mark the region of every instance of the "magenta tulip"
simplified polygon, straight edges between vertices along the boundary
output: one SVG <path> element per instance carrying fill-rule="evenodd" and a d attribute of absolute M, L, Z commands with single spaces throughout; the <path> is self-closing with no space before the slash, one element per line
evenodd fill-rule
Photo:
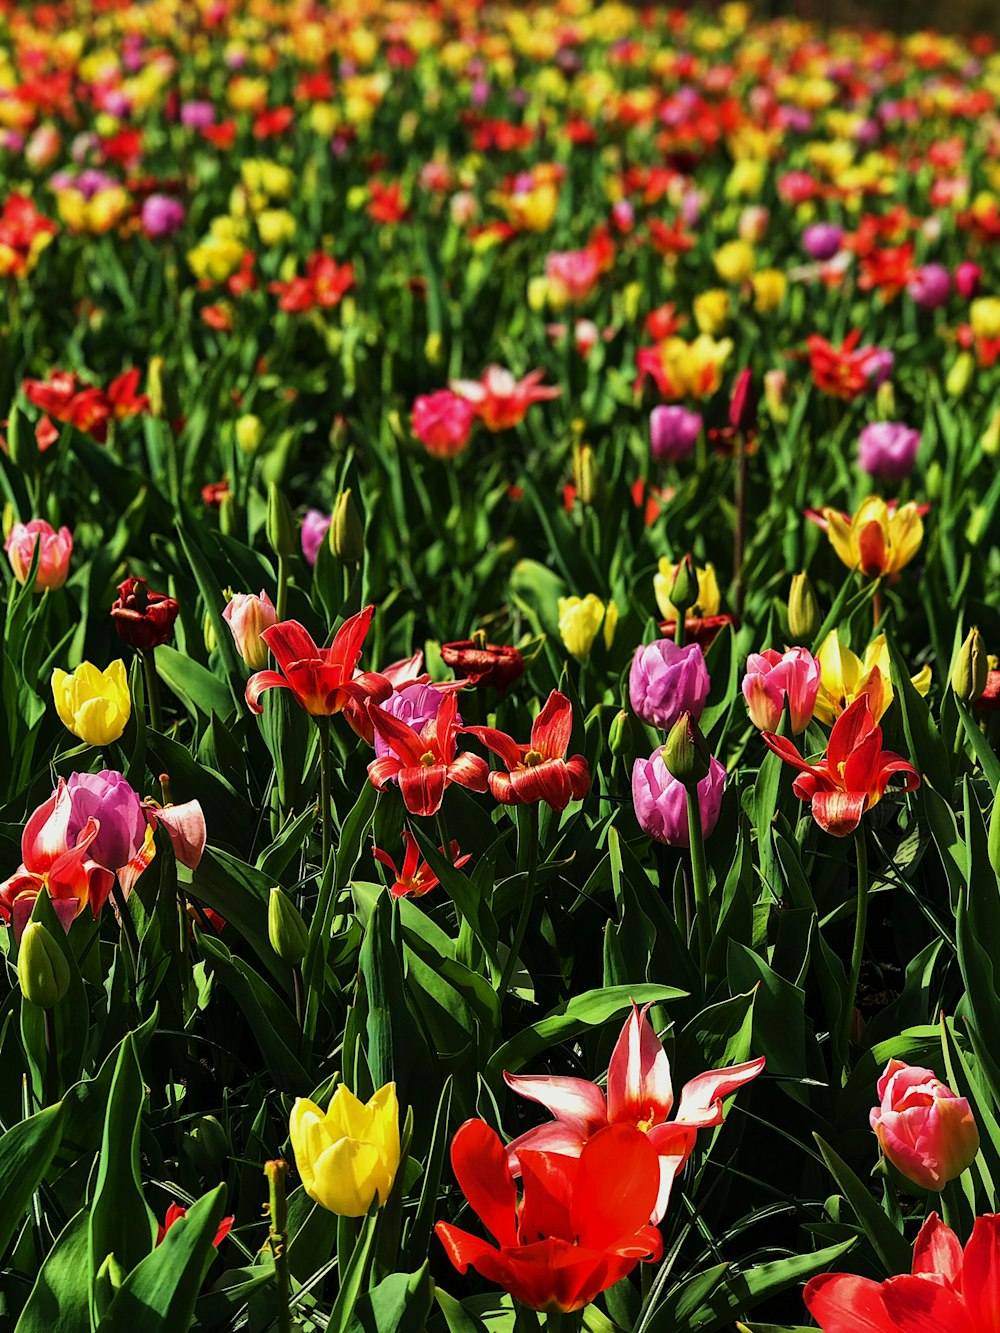
<path fill-rule="evenodd" d="M 859 466 L 868 474 L 880 480 L 898 481 L 908 476 L 914 465 L 921 439 L 920 432 L 900 422 L 873 422 L 864 428 L 859 437 Z"/>
<path fill-rule="evenodd" d="M 689 832 L 686 789 L 683 784 L 668 773 L 659 748 L 648 760 L 636 759 L 632 774 L 632 795 L 637 819 L 644 832 L 655 840 L 676 847 L 689 847 Z M 719 817 L 726 774 L 724 766 L 713 756 L 708 774 L 697 786 L 703 835 L 707 836 L 713 831 Z"/>
<path fill-rule="evenodd" d="M 650 413 L 650 446 L 653 457 L 659 462 L 678 462 L 693 450 L 703 426 L 702 415 L 677 404 L 655 406 Z"/>
<path fill-rule="evenodd" d="M 72 773 L 65 786 L 72 802 L 67 831 L 70 842 L 74 842 L 92 817 L 97 823 L 99 831 L 89 847 L 89 855 L 98 864 L 109 870 L 118 870 L 127 865 L 144 845 L 148 823 L 143 802 L 121 773 L 113 770 L 105 770 L 95 773 Z"/>
<path fill-rule="evenodd" d="M 689 713 L 695 722 L 701 717 L 710 688 L 710 681 L 701 648 L 695 643 L 681 648 L 669 639 L 661 639 L 636 649 L 629 675 L 629 693 L 633 709 L 642 720 L 662 730 L 669 730 L 683 713 Z"/>

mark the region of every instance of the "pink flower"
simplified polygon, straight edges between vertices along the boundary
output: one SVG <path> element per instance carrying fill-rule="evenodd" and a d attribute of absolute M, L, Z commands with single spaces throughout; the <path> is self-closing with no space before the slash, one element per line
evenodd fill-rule
<path fill-rule="evenodd" d="M 141 219 L 144 230 L 151 239 L 158 239 L 171 235 L 183 226 L 185 218 L 185 207 L 179 200 L 167 195 L 155 193 L 148 196 L 142 206 Z"/>
<path fill-rule="evenodd" d="M 982 267 L 976 263 L 971 261 L 963 261 L 957 267 L 955 273 L 955 284 L 957 292 L 962 299 L 968 301 L 973 299 L 980 292 L 982 277 Z"/>
<path fill-rule="evenodd" d="M 599 276 L 600 270 L 597 256 L 588 249 L 551 253 L 546 257 L 545 272 L 549 296 L 555 306 L 582 303 L 590 294 Z"/>
<path fill-rule="evenodd" d="M 332 521 L 332 517 L 316 509 L 309 509 L 303 518 L 301 532 L 301 544 L 304 557 L 310 566 L 315 565 L 319 549 Z"/>
<path fill-rule="evenodd" d="M 404 722 L 418 732 L 429 722 L 433 721 L 437 716 L 445 695 L 429 683 L 410 683 L 393 692 L 380 706 L 383 711 Z M 392 753 L 390 744 L 376 731 L 372 740 L 377 758 L 384 758 Z M 462 726 L 461 716 L 456 713 L 456 725 Z"/>
<path fill-rule="evenodd" d="M 636 759 L 632 774 L 632 793 L 636 817 L 643 831 L 653 839 L 675 847 L 689 847 L 689 832 L 686 791 L 682 783 L 668 773 L 659 748 L 648 760 Z M 705 837 L 712 833 L 719 817 L 726 774 L 725 767 L 712 756 L 708 775 L 697 786 L 702 829 Z"/>
<path fill-rule="evenodd" d="M 480 381 L 456 380 L 451 382 L 452 391 L 471 404 L 476 416 L 489 431 L 496 432 L 512 428 L 522 421 L 533 403 L 559 397 L 562 391 L 560 386 L 545 386 L 540 383 L 545 371 L 539 370 L 534 371 L 517 381 L 510 371 L 492 364 L 484 371 Z"/>
<path fill-rule="evenodd" d="M 468 443 L 474 416 L 474 408 L 461 396 L 447 388 L 428 395 L 421 395 L 414 402 L 412 420 L 413 432 L 431 455 L 440 458 L 454 457 L 465 449 Z"/>
<path fill-rule="evenodd" d="M 701 648 L 695 643 L 681 648 L 669 639 L 661 639 L 636 649 L 629 674 L 629 694 L 633 709 L 642 720 L 664 731 L 669 730 L 683 713 L 688 713 L 695 722 L 701 717 L 710 688 L 710 680 Z"/>
<path fill-rule="evenodd" d="M 793 731 L 798 734 L 805 730 L 812 718 L 821 681 L 821 663 L 804 648 L 795 647 L 782 654 L 772 649 L 749 656 L 742 687 L 753 725 L 763 731 L 775 731 L 781 719 L 786 698 L 789 706 Z"/>
<path fill-rule="evenodd" d="M 703 426 L 703 420 L 700 414 L 689 410 L 679 404 L 654 406 L 650 414 L 650 446 L 653 457 L 661 462 L 678 462 L 693 450 Z"/>
<path fill-rule="evenodd" d="M 40 543 L 40 550 L 34 592 L 61 588 L 66 582 L 73 545 L 71 530 L 64 526 L 57 533 L 46 520 L 34 519 L 26 523 L 16 523 L 11 530 L 4 548 L 8 556 L 14 576 L 21 585 L 25 584 L 29 575 L 36 545 Z"/>
<path fill-rule="evenodd" d="M 268 650 L 261 637 L 262 632 L 277 622 L 276 609 L 264 590 L 258 595 L 238 593 L 233 595 L 223 612 L 223 617 L 231 631 L 237 648 L 246 665 L 253 671 L 262 670 L 267 664 Z"/>
<path fill-rule="evenodd" d="M 934 310 L 946 305 L 951 293 L 952 284 L 949 272 L 943 265 L 932 263 L 919 267 L 907 286 L 907 292 L 916 305 L 923 309 Z"/>
<path fill-rule="evenodd" d="M 99 831 L 88 849 L 91 858 L 106 869 L 116 871 L 127 865 L 141 848 L 145 839 L 148 823 L 141 799 L 119 771 L 105 770 L 95 774 L 71 773 L 66 785 L 71 799 L 71 811 L 67 827 L 68 839 L 75 844 L 91 820 L 96 820 Z"/>
<path fill-rule="evenodd" d="M 876 1087 L 881 1104 L 870 1111 L 870 1122 L 886 1158 L 909 1180 L 921 1188 L 939 1191 L 971 1165 L 979 1151 L 979 1134 L 968 1100 L 958 1096 L 937 1078 L 931 1070 L 911 1066 L 891 1058 Z"/>
<path fill-rule="evenodd" d="M 900 422 L 881 421 L 868 424 L 861 432 L 859 438 L 859 465 L 866 473 L 881 480 L 898 481 L 908 476 L 914 465 L 921 438 L 920 432 Z"/>
<path fill-rule="evenodd" d="M 537 1075 L 517 1076 L 504 1073 L 506 1084 L 519 1095 L 544 1105 L 556 1119 L 529 1131 L 508 1144 L 507 1152 L 512 1174 L 520 1173 L 519 1153 L 529 1151 L 579 1157 L 588 1139 L 608 1125 L 630 1125 L 646 1133 L 660 1160 L 660 1186 L 650 1221 L 657 1223 L 665 1214 L 674 1178 L 682 1170 L 695 1145 L 698 1130 L 718 1126 L 724 1121 L 723 1100 L 757 1076 L 765 1066 L 764 1058 L 699 1075 L 682 1088 L 673 1120 L 669 1119 L 675 1105 L 669 1060 L 647 1017 L 648 1005 L 641 1010 L 634 1004 L 609 1061 L 606 1092 L 598 1084 L 574 1077 Z"/>

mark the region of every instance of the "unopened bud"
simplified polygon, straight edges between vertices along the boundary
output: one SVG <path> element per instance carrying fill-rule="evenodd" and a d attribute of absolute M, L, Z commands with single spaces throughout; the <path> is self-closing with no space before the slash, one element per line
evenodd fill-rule
<path fill-rule="evenodd" d="M 166 400 L 164 378 L 165 363 L 163 356 L 152 356 L 149 361 L 147 369 L 147 396 L 149 400 L 149 412 L 151 417 L 158 420 L 164 419 L 166 415 Z"/>
<path fill-rule="evenodd" d="M 731 427 L 745 437 L 753 433 L 757 426 L 757 398 L 752 379 L 752 373 L 748 367 L 740 373 L 734 386 L 729 407 L 729 419 Z"/>
<path fill-rule="evenodd" d="M 765 399 L 769 415 L 773 421 L 780 424 L 786 422 L 789 418 L 789 410 L 784 397 L 787 386 L 787 373 L 784 369 L 776 368 L 766 372 L 764 376 L 764 385 Z"/>
<path fill-rule="evenodd" d="M 573 448 L 573 480 L 576 491 L 576 499 L 585 507 L 593 506 L 598 500 L 601 483 L 600 469 L 592 448 L 587 444 L 576 444 Z"/>
<path fill-rule="evenodd" d="M 350 487 L 339 493 L 335 500 L 328 535 L 330 549 L 337 559 L 346 564 L 358 564 L 364 555 L 364 527 Z"/>
<path fill-rule="evenodd" d="M 981 438 L 980 444 L 983 451 L 987 456 L 994 457 L 1000 452 L 1000 409 L 996 409 L 986 430 Z"/>
<path fill-rule="evenodd" d="M 670 774 L 687 788 L 695 788 L 710 772 L 710 753 L 704 737 L 689 713 L 684 712 L 671 729 L 661 752 L 665 766 Z"/>
<path fill-rule="evenodd" d="M 691 554 L 687 553 L 679 561 L 675 569 L 670 591 L 669 599 L 673 607 L 682 615 L 699 601 L 699 586 L 696 568 Z"/>
<path fill-rule="evenodd" d="M 891 380 L 886 379 L 878 387 L 876 394 L 876 409 L 880 420 L 893 421 L 898 417 L 894 387 Z"/>
<path fill-rule="evenodd" d="M 229 1144 L 225 1131 L 220 1123 L 214 1116 L 207 1115 L 200 1118 L 190 1134 L 192 1151 L 206 1174 L 210 1174 L 226 1161 L 229 1155 Z"/>
<path fill-rule="evenodd" d="M 957 655 L 951 676 L 951 686 L 958 699 L 967 705 L 971 705 L 983 695 L 987 684 L 988 664 L 984 640 L 978 627 L 973 627 L 966 637 Z"/>
<path fill-rule="evenodd" d="M 203 640 L 206 652 L 210 654 L 217 647 L 217 640 L 214 625 L 211 617 L 206 611 L 203 621 Z"/>
<path fill-rule="evenodd" d="M 806 573 L 802 572 L 793 576 L 788 603 L 788 624 L 791 637 L 794 643 L 804 645 L 811 644 L 821 625 L 820 613 L 812 585 Z"/>
<path fill-rule="evenodd" d="M 41 922 L 32 921 L 26 926 L 20 941 L 17 963 L 18 980 L 23 995 L 30 1003 L 49 1010 L 61 1001 L 69 987 L 71 976 L 68 962 L 57 942 Z"/>
<path fill-rule="evenodd" d="M 273 950 L 284 962 L 295 968 L 300 965 L 308 950 L 309 936 L 304 920 L 292 901 L 279 887 L 275 886 L 270 891 L 268 910 L 268 935 Z"/>
<path fill-rule="evenodd" d="M 949 397 L 961 397 L 968 386 L 975 366 L 974 360 L 970 352 L 964 351 L 959 354 L 948 373 L 945 386 Z"/>
<path fill-rule="evenodd" d="M 621 708 L 612 720 L 609 732 L 609 748 L 614 756 L 626 756 L 631 753 L 633 746 L 633 726 L 630 714 L 627 710 Z"/>
<path fill-rule="evenodd" d="M 442 363 L 443 339 L 439 332 L 432 331 L 426 336 L 424 350 L 426 359 L 431 366 L 438 366 Z"/>
<path fill-rule="evenodd" d="M 247 454 L 253 454 L 258 448 L 263 437 L 264 428 L 261 419 L 253 414 L 245 414 L 237 419 L 235 426 L 236 439 L 240 449 Z"/>
<path fill-rule="evenodd" d="M 276 483 L 272 481 L 269 486 L 266 531 L 268 541 L 274 554 L 280 557 L 291 557 L 296 551 L 296 522 L 291 507 Z"/>

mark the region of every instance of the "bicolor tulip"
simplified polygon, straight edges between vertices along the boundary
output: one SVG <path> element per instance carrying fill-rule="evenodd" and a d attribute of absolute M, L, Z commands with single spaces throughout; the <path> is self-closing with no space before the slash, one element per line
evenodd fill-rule
<path fill-rule="evenodd" d="M 399 1109 L 394 1083 L 385 1084 L 364 1104 L 343 1083 L 337 1087 L 325 1112 L 308 1098 L 296 1098 L 290 1117 L 289 1130 L 296 1166 L 308 1196 L 330 1212 L 345 1217 L 364 1217 L 377 1197 L 379 1206 L 384 1205 L 391 1191 L 400 1163 Z"/>
<path fill-rule="evenodd" d="M 480 380 L 453 380 L 449 386 L 452 392 L 470 404 L 475 415 L 490 432 L 497 432 L 513 428 L 523 420 L 532 404 L 557 398 L 563 393 L 561 387 L 540 384 L 545 371 L 536 369 L 519 380 L 508 370 L 492 364 L 483 373 Z"/>
<path fill-rule="evenodd" d="M 453 782 L 475 791 L 484 792 L 488 787 L 489 767 L 483 759 L 467 751 L 456 753 L 456 738 L 460 730 L 457 720 L 457 700 L 452 692 L 445 697 L 435 717 L 417 731 L 370 700 L 368 711 L 374 730 L 387 743 L 388 753 L 368 764 L 369 779 L 379 792 L 390 782 L 398 782 L 405 806 L 412 815 L 430 816 L 436 814 L 441 806 L 446 788 Z"/>
<path fill-rule="evenodd" d="M 507 805 L 530 804 L 543 801 L 557 812 L 563 811 L 572 799 L 583 799 L 590 787 L 590 771 L 586 758 L 579 754 L 566 758 L 572 731 L 572 706 L 568 698 L 557 691 L 552 691 L 532 725 L 530 744 L 522 746 L 498 729 L 477 726 L 465 728 L 501 759 L 507 771 L 489 772 L 489 790 L 496 800 Z"/>
<path fill-rule="evenodd" d="M 430 675 L 424 668 L 424 652 L 419 650 L 409 657 L 383 667 L 375 674 L 382 677 L 386 684 L 373 689 L 371 694 L 359 700 L 349 700 L 344 709 L 344 716 L 356 734 L 370 745 L 374 744 L 375 734 L 367 709 L 368 698 L 382 705 L 395 694 L 408 690 L 414 686 L 431 686 Z M 465 682 L 459 681 L 433 682 L 433 689 L 440 694 L 463 688 Z M 355 670 L 355 678 L 363 674 Z"/>
<path fill-rule="evenodd" d="M 960 1240 L 935 1212 L 924 1221 L 914 1246 L 911 1274 L 896 1276 L 880 1282 L 853 1274 L 824 1274 L 809 1281 L 804 1292 L 805 1305 L 824 1333 L 965 1333 L 996 1333 L 1000 1308 L 1000 1215 L 992 1214 L 977 1217 L 964 1251 Z"/>
<path fill-rule="evenodd" d="M 866 576 L 874 578 L 897 573 L 914 558 L 921 544 L 924 530 L 920 507 L 912 501 L 902 505 L 887 503 L 878 496 L 870 496 L 861 502 L 853 517 L 830 508 L 824 508 L 820 515 L 808 510 L 808 516 L 825 530 L 835 553 L 849 569 L 857 569 Z"/>
<path fill-rule="evenodd" d="M 674 847 L 689 847 L 690 841 L 686 791 L 684 784 L 670 774 L 664 762 L 662 748 L 658 748 L 648 759 L 637 758 L 632 771 L 631 788 L 636 818 L 643 831 L 655 840 Z M 712 833 L 720 815 L 726 772 L 722 763 L 713 756 L 710 760 L 709 773 L 697 785 L 702 831 L 706 837 Z"/>
<path fill-rule="evenodd" d="M 391 688 L 385 678 L 375 673 L 354 674 L 375 607 L 370 606 L 346 620 L 337 632 L 330 648 L 319 648 L 301 623 L 293 620 L 280 622 L 263 631 L 261 638 L 274 657 L 281 671 L 265 670 L 254 674 L 247 683 L 245 697 L 251 712 L 262 713 L 261 694 L 272 688 L 289 689 L 301 707 L 314 716 L 331 716 L 341 712 L 351 699 L 361 702 L 375 694 L 385 699 Z"/>
<path fill-rule="evenodd" d="M 972 1164 L 979 1150 L 979 1133 L 968 1099 L 958 1096 L 928 1069 L 910 1066 L 896 1059 L 890 1059 L 876 1087 L 880 1103 L 870 1111 L 870 1123 L 885 1156 L 900 1173 L 921 1188 L 940 1192 L 948 1182 L 956 1178 Z"/>
<path fill-rule="evenodd" d="M 418 396 L 414 402 L 412 416 L 412 431 L 431 455 L 440 458 L 454 457 L 467 447 L 475 415 L 473 405 L 453 390 L 444 389 L 429 395 Z"/>
<path fill-rule="evenodd" d="M 882 732 L 872 715 L 866 695 L 855 700 L 835 722 L 830 736 L 826 755 L 815 764 L 808 763 L 789 740 L 767 732 L 762 735 L 768 747 L 787 763 L 798 769 L 800 774 L 793 783 L 793 791 L 801 800 L 810 802 L 813 816 L 823 830 L 840 838 L 855 832 L 864 813 L 874 807 L 883 796 L 894 777 L 903 777 L 902 793 L 914 790 L 920 785 L 920 777 L 916 769 L 899 755 L 882 749 Z"/>
<path fill-rule="evenodd" d="M 46 520 L 34 519 L 26 523 L 14 523 L 4 546 L 15 578 L 23 586 L 29 577 L 36 547 L 39 548 L 38 563 L 33 588 L 36 593 L 60 588 L 66 583 L 74 540 L 68 527 L 62 526 L 57 533 Z"/>
<path fill-rule="evenodd" d="M 543 1105 L 556 1119 L 526 1132 L 507 1146 L 508 1160 L 516 1174 L 527 1150 L 578 1157 L 587 1142 L 605 1126 L 627 1124 L 645 1133 L 657 1153 L 659 1184 L 650 1218 L 655 1224 L 665 1216 L 673 1181 L 692 1153 L 699 1130 L 723 1124 L 724 1100 L 753 1079 L 765 1068 L 765 1057 L 724 1069 L 708 1071 L 685 1084 L 675 1104 L 669 1059 L 648 1018 L 649 1004 L 641 1010 L 634 1003 L 611 1056 L 605 1088 L 582 1079 L 562 1076 L 503 1074 L 507 1085 L 519 1095 Z"/>
<path fill-rule="evenodd" d="M 773 731 L 779 724 L 787 701 L 790 713 L 792 729 L 795 734 L 803 732 L 812 720 L 821 683 L 821 662 L 804 648 L 793 648 L 782 654 L 772 649 L 748 657 L 747 670 L 742 683 L 742 690 L 752 723 L 760 730 Z"/>
<path fill-rule="evenodd" d="M 560 636 L 567 651 L 578 660 L 583 661 L 589 658 L 598 633 L 602 628 L 605 645 L 609 650 L 613 643 L 618 621 L 618 609 L 614 600 L 610 598 L 606 605 L 594 593 L 589 593 L 583 598 L 576 596 L 558 598 L 558 627 Z"/>
<path fill-rule="evenodd" d="M 259 595 L 237 593 L 233 595 L 223 611 L 223 618 L 228 624 L 238 651 L 246 664 L 252 670 L 260 670 L 266 665 L 268 658 L 268 649 L 261 636 L 264 630 L 274 625 L 277 619 L 276 610 L 267 593 L 263 589 Z"/>
<path fill-rule="evenodd" d="M 636 649 L 629 672 L 629 692 L 632 708 L 643 721 L 661 730 L 669 730 L 682 714 L 688 713 L 695 722 L 701 717 L 710 690 L 710 680 L 702 650 L 696 643 L 681 647 L 669 639 L 659 639 Z"/>
<path fill-rule="evenodd" d="M 854 700 L 860 697 L 867 697 L 874 721 L 879 722 L 894 699 L 888 646 L 884 634 L 879 634 L 868 646 L 861 658 L 840 641 L 838 629 L 833 629 L 820 646 L 818 657 L 821 671 L 821 683 L 816 704 L 816 718 L 830 726 Z M 928 665 L 910 679 L 920 695 L 927 695 L 931 682 L 931 671 Z"/>
<path fill-rule="evenodd" d="M 104 672 L 88 662 L 83 662 L 72 674 L 58 668 L 53 670 L 51 684 L 57 715 L 70 732 L 86 743 L 95 746 L 105 746 L 120 738 L 131 713 L 131 700 L 125 668 L 121 659 L 115 659 Z"/>
<path fill-rule="evenodd" d="M 403 835 L 405 849 L 402 867 L 398 868 L 392 857 L 382 849 L 375 847 L 371 850 L 374 858 L 391 871 L 395 881 L 389 886 L 392 897 L 422 896 L 438 885 L 439 879 L 422 858 L 416 838 L 410 830 L 404 830 Z M 457 870 L 461 868 L 471 860 L 471 854 L 461 855 L 459 842 L 452 840 L 447 851 L 443 847 L 439 849 Z"/>
<path fill-rule="evenodd" d="M 590 1139 L 577 1157 L 526 1150 L 521 1155 L 520 1166 L 523 1188 L 520 1200 L 505 1148 L 495 1131 L 482 1120 L 466 1120 L 451 1142 L 451 1163 L 459 1186 L 474 1213 L 497 1241 L 495 1245 L 449 1223 L 438 1222 L 435 1231 L 451 1262 L 463 1274 L 471 1267 L 530 1308 L 538 1311 L 569 1312 L 586 1307 L 599 1293 L 628 1275 L 640 1261 L 657 1261 L 662 1253 L 662 1236 L 648 1221 L 656 1200 L 658 1177 L 656 1153 L 647 1136 L 626 1124 L 607 1126 Z"/>

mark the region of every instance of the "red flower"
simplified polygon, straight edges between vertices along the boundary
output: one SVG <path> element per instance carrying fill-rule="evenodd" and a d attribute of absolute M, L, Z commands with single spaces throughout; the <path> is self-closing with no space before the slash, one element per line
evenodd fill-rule
<path fill-rule="evenodd" d="M 685 624 L 686 641 L 698 643 L 704 651 L 709 648 L 719 632 L 728 624 L 738 628 L 738 619 L 725 613 L 706 617 L 686 617 Z M 664 637 L 674 639 L 676 632 L 676 620 L 660 621 L 659 628 Z"/>
<path fill-rule="evenodd" d="M 647 1136 L 628 1124 L 607 1126 L 589 1139 L 578 1158 L 527 1150 L 519 1155 L 524 1190 L 520 1202 L 503 1145 L 495 1131 L 481 1120 L 468 1120 L 452 1140 L 451 1159 L 456 1179 L 472 1209 L 498 1242 L 498 1247 L 450 1224 L 439 1221 L 435 1230 L 453 1264 L 463 1274 L 470 1266 L 533 1310 L 567 1312 L 582 1309 L 604 1290 L 629 1274 L 639 1261 L 657 1261 L 662 1253 L 662 1236 L 648 1221 L 655 1203 L 659 1179 L 658 1157 Z"/>
<path fill-rule="evenodd" d="M 445 644 L 441 646 L 441 659 L 459 676 L 473 684 L 493 687 L 502 693 L 523 674 L 525 666 L 523 657 L 519 650 L 511 646 L 496 645 L 486 642 L 484 633 L 480 640 L 473 639 Z"/>
<path fill-rule="evenodd" d="M 369 201 L 367 205 L 367 213 L 373 221 L 386 224 L 396 224 L 407 217 L 407 209 L 402 196 L 402 186 L 400 182 L 394 182 L 388 185 L 376 180 L 371 182 L 369 189 Z"/>
<path fill-rule="evenodd" d="M 561 386 L 547 386 L 540 383 L 544 374 L 544 370 L 534 370 L 518 381 L 510 371 L 492 364 L 483 373 L 479 381 L 453 380 L 450 384 L 451 391 L 471 404 L 476 415 L 489 431 L 496 432 L 512 428 L 523 420 L 531 404 L 559 397 L 562 392 Z"/>
<path fill-rule="evenodd" d="M 286 312 L 295 313 L 307 312 L 315 307 L 330 308 L 336 306 L 354 283 L 354 272 L 351 264 L 338 265 L 333 257 L 316 251 L 307 261 L 305 275 L 292 278 L 289 282 L 272 282 L 269 287 L 272 292 L 280 294 L 279 309 Z"/>
<path fill-rule="evenodd" d="M 532 726 L 530 745 L 520 745 L 503 732 L 489 727 L 467 727 L 467 731 L 475 735 L 505 763 L 508 772 L 495 771 L 489 773 L 489 788 L 495 799 L 507 805 L 529 804 L 544 800 L 555 811 L 563 811 L 571 799 L 581 799 L 590 788 L 590 773 L 587 761 L 581 754 L 565 759 L 572 731 L 572 706 L 568 698 L 553 690 Z"/>
<path fill-rule="evenodd" d="M 1000 710 L 1000 670 L 990 668 L 988 672 L 986 686 L 982 695 L 975 702 L 973 706 L 976 710 L 990 712 Z"/>
<path fill-rule="evenodd" d="M 801 772 L 792 789 L 802 800 L 811 802 L 813 817 L 825 831 L 835 836 L 847 836 L 857 828 L 863 814 L 882 798 L 891 779 L 899 773 L 904 777 L 903 791 L 916 790 L 921 778 L 914 767 L 895 753 L 882 750 L 882 733 L 872 716 L 867 695 L 861 695 L 842 713 L 833 726 L 825 759 L 816 765 L 808 763 L 789 740 L 768 732 L 763 733 L 763 738 L 770 749 Z"/>
<path fill-rule="evenodd" d="M 177 601 L 163 593 L 150 591 L 145 579 L 130 577 L 118 586 L 119 597 L 112 605 L 111 612 L 118 634 L 126 644 L 140 651 L 150 650 L 167 642 L 171 635 L 179 610 Z"/>
<path fill-rule="evenodd" d="M 259 671 L 248 680 L 245 696 L 247 704 L 254 713 L 263 713 L 260 697 L 269 688 L 283 688 L 291 690 L 297 702 L 308 712 L 317 716 L 330 716 L 340 712 L 350 700 L 362 701 L 374 693 L 386 698 L 391 688 L 385 678 L 375 673 L 354 674 L 375 607 L 370 606 L 345 621 L 337 632 L 330 648 L 319 648 L 302 625 L 294 620 L 282 621 L 264 630 L 260 635 L 284 674 L 271 670 Z"/>
<path fill-rule="evenodd" d="M 812 335 L 805 341 L 815 383 L 820 390 L 850 402 L 872 387 L 872 377 L 875 366 L 873 357 L 877 350 L 870 347 L 858 348 L 862 332 L 856 329 L 846 337 L 838 349 L 819 335 Z"/>
<path fill-rule="evenodd" d="M 113 380 L 108 387 L 106 395 L 114 419 L 123 419 L 137 415 L 147 410 L 149 406 L 148 395 L 136 393 L 140 378 L 139 368 L 132 368 Z"/>
<path fill-rule="evenodd" d="M 187 1209 L 173 1202 L 167 1210 L 163 1224 L 158 1225 L 157 1231 L 156 1246 L 160 1245 L 167 1233 L 176 1222 L 186 1217 Z M 234 1221 L 234 1215 L 222 1218 L 212 1245 L 217 1248 L 229 1233 Z"/>
<path fill-rule="evenodd" d="M 377 847 L 373 847 L 373 857 L 392 871 L 395 881 L 390 887 L 392 897 L 422 896 L 438 885 L 439 879 L 422 860 L 416 838 L 410 830 L 404 830 L 403 835 L 405 850 L 402 870 L 398 869 L 394 861 L 388 853 Z M 439 849 L 451 862 L 456 869 L 463 867 L 471 858 L 471 853 L 461 856 L 459 842 L 451 840 L 448 853 L 443 847 Z"/>
<path fill-rule="evenodd" d="M 468 751 L 455 755 L 455 737 L 460 729 L 456 724 L 457 701 L 454 692 L 445 697 L 435 718 L 425 723 L 419 732 L 370 701 L 368 711 L 374 728 L 390 748 L 392 754 L 373 760 L 368 767 L 368 775 L 373 785 L 380 791 L 391 781 L 398 781 L 405 806 L 411 814 L 426 816 L 435 815 L 441 807 L 446 787 L 453 782 L 479 792 L 487 791 L 489 771 L 486 761 Z"/>
<path fill-rule="evenodd" d="M 255 118 L 252 131 L 254 138 L 261 140 L 279 136 L 287 131 L 292 125 L 294 118 L 294 109 L 288 105 L 267 110 L 261 113 Z"/>
<path fill-rule="evenodd" d="M 1000 1308 L 1000 1215 L 978 1216 L 964 1251 L 957 1236 L 933 1212 L 925 1221 L 915 1243 L 911 1273 L 879 1282 L 852 1274 L 825 1274 L 812 1279 L 805 1288 L 804 1301 L 824 1333 L 921 1333 L 933 1329 L 937 1333 L 986 1333 L 997 1328 L 997 1312 Z"/>

